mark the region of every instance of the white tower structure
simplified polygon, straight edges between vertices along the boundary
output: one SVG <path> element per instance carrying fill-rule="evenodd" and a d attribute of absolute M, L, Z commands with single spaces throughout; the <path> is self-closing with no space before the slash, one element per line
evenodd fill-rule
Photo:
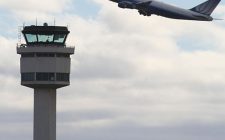
<path fill-rule="evenodd" d="M 56 140 L 56 89 L 70 85 L 70 64 L 71 62 L 70 55 L 74 54 L 74 48 L 66 47 L 65 43 L 69 32 L 67 27 L 57 26 L 48 26 L 46 22 L 43 26 L 25 26 L 22 31 L 26 42 L 26 44 L 23 44 L 17 47 L 17 53 L 21 55 L 20 63 L 21 81 L 21 85 L 35 89 L 34 90 L 34 140 Z"/>

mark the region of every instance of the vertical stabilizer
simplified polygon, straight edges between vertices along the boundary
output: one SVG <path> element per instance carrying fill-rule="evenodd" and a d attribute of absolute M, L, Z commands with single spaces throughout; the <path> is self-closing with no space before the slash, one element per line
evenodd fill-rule
<path fill-rule="evenodd" d="M 192 11 L 207 15 L 211 15 L 214 10 L 217 6 L 221 0 L 209 0 L 205 2 L 189 10 L 193 10 Z"/>

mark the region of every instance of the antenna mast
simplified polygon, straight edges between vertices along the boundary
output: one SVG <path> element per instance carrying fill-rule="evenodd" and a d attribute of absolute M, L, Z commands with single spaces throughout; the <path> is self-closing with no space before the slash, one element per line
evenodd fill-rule
<path fill-rule="evenodd" d="M 17 46 L 20 46 L 21 44 L 21 39 L 22 33 L 21 33 L 23 26 L 18 26 L 18 41 Z"/>

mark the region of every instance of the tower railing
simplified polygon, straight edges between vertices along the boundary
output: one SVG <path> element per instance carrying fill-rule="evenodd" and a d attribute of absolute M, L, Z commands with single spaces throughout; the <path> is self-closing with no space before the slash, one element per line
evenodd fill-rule
<path fill-rule="evenodd" d="M 61 48 L 59 47 L 64 48 L 75 48 L 75 46 L 60 45 L 48 44 L 44 44 L 40 46 L 39 44 L 37 45 L 31 44 L 33 45 L 23 44 L 24 43 L 20 44 L 22 43 L 17 43 L 17 48 L 21 48 L 34 47 L 40 47 L 38 48 L 43 47 L 56 47 L 57 49 L 57 47 Z"/>

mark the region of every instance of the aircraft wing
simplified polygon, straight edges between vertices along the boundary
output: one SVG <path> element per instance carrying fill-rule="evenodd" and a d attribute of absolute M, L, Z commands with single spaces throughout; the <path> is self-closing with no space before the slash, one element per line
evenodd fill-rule
<path fill-rule="evenodd" d="M 145 8 L 149 6 L 150 3 L 151 5 L 152 1 L 153 0 L 147 0 L 149 1 L 140 2 L 136 3 L 137 8 Z"/>

